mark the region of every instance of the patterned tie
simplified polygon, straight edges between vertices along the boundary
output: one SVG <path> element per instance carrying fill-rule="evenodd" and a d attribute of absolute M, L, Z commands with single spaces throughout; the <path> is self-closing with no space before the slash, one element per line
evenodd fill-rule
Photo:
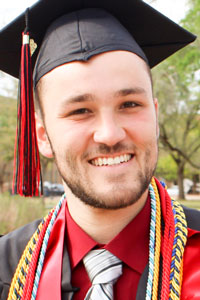
<path fill-rule="evenodd" d="M 118 277 L 122 274 L 122 262 L 115 256 L 108 251 L 104 249 L 98 250 L 92 250 L 84 257 L 83 261 L 89 277 L 92 284 L 91 288 L 88 291 L 86 295 L 84 300 L 113 300 L 113 284 L 117 281 Z"/>

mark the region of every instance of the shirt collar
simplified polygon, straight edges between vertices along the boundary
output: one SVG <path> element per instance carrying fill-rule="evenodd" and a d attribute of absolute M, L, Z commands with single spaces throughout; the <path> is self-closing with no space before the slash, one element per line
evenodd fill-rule
<path fill-rule="evenodd" d="M 150 198 L 148 197 L 145 205 L 138 215 L 134 219 L 113 239 L 106 245 L 102 247 L 108 250 L 115 255 L 125 263 L 131 268 L 142 274 L 145 267 L 148 262 L 148 253 L 149 235 L 150 213 Z M 71 265 L 72 271 L 88 252 L 99 244 L 91 238 L 88 234 L 84 232 L 72 218 L 70 214 L 67 206 L 66 205 L 67 239 L 67 246 L 70 258 Z"/>
<path fill-rule="evenodd" d="M 67 227 L 66 225 L 67 240 L 67 247 L 69 254 L 71 266 L 72 270 L 78 264 L 89 251 L 97 245 L 97 242 L 96 242 L 85 232 L 83 230 L 72 218 L 69 212 L 68 207 L 66 204 L 66 221 Z"/>
<path fill-rule="evenodd" d="M 148 198 L 145 205 L 141 211 L 122 231 L 112 240 L 104 247 L 115 255 L 130 267 L 135 270 L 142 274 L 146 265 L 148 262 L 149 243 L 150 213 L 150 196 Z"/>

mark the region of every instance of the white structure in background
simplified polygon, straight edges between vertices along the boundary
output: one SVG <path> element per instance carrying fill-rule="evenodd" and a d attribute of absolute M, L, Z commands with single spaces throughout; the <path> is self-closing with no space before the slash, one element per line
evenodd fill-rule
<path fill-rule="evenodd" d="M 185 196 L 188 193 L 193 185 L 193 181 L 189 179 L 184 179 L 183 181 Z M 167 190 L 169 194 L 172 198 L 175 197 L 175 198 L 177 197 L 179 193 L 179 189 L 177 185 L 174 185 L 169 188 Z"/>

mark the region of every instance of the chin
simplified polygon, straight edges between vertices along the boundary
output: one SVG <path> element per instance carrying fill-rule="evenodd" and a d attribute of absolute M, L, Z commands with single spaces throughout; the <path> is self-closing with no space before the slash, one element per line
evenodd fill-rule
<path fill-rule="evenodd" d="M 109 189 L 105 192 L 104 188 L 104 193 L 100 192 L 87 193 L 82 191 L 80 195 L 80 190 L 76 191 L 78 190 L 71 189 L 72 193 L 77 197 L 85 204 L 91 207 L 95 208 L 111 210 L 115 210 L 125 208 L 134 204 L 138 202 L 146 191 L 148 187 L 148 184 L 147 187 L 143 187 L 143 189 L 134 189 L 133 191 L 133 186 L 131 189 L 125 188 L 121 189 L 117 188 Z"/>

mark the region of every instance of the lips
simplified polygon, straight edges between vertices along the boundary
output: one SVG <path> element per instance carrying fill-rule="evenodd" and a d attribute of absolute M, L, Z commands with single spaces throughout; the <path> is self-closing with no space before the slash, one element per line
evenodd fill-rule
<path fill-rule="evenodd" d="M 118 165 L 129 161 L 133 156 L 132 154 L 124 154 L 122 155 L 121 155 L 113 157 L 102 157 L 96 158 L 91 160 L 90 163 L 95 166 L 107 166 Z"/>

